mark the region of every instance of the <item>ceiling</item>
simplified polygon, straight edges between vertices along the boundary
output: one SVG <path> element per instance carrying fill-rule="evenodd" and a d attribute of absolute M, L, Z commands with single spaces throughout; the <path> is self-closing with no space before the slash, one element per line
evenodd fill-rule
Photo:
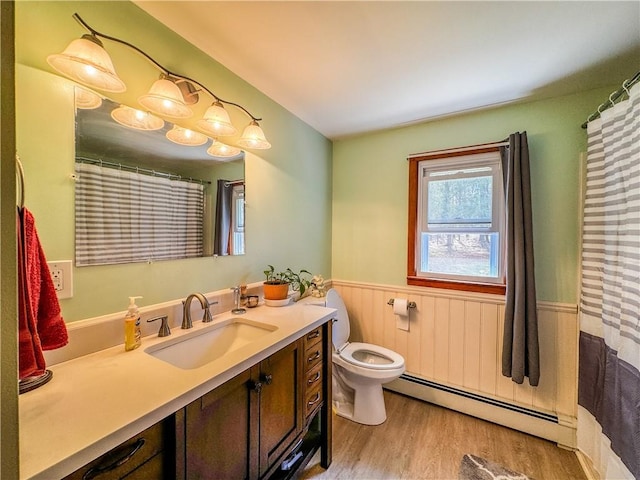
<path fill-rule="evenodd" d="M 541 99 L 620 83 L 640 69 L 640 2 L 548 1 L 544 2 L 370 1 L 255 1 L 143 1 L 134 3 L 330 139 L 335 139 L 360 133 L 404 125 L 513 102 Z"/>

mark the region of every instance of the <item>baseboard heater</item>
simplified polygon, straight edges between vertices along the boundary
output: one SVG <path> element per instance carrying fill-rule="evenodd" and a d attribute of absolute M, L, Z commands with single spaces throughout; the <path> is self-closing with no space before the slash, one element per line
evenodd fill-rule
<path fill-rule="evenodd" d="M 537 410 L 499 400 L 488 396 L 463 390 L 455 387 L 438 383 L 406 373 L 399 378 L 383 386 L 385 389 L 405 395 L 491 422 L 552 441 L 565 448 L 573 450 L 577 447 L 577 420 L 574 416 L 553 412 Z"/>
<path fill-rule="evenodd" d="M 558 417 L 553 415 L 519 406 L 477 394 L 465 391 L 452 387 L 436 383 L 431 381 L 416 377 L 406 374 L 402 374 L 400 379 L 420 385 L 428 387 L 459 396 L 509 410 L 515 412 L 558 424 Z"/>

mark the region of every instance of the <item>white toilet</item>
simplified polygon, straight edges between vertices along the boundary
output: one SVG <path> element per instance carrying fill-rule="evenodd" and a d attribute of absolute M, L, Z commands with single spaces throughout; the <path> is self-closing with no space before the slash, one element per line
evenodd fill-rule
<path fill-rule="evenodd" d="M 336 319 L 332 326 L 333 355 L 332 353 L 333 369 L 332 387 L 333 391 L 333 405 L 337 414 L 358 423 L 369 425 L 377 425 L 386 421 L 386 412 L 383 395 L 382 385 L 398 378 L 405 370 L 405 362 L 403 357 L 395 352 L 380 346 L 366 343 L 349 343 L 350 326 L 348 314 L 343 300 L 335 289 L 330 289 L 326 296 L 326 306 L 337 310 Z"/>

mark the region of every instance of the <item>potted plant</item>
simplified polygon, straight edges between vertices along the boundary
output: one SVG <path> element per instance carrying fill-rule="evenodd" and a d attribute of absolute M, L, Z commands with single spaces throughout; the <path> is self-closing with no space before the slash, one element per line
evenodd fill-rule
<path fill-rule="evenodd" d="M 287 298 L 290 285 L 292 290 L 300 293 L 300 297 L 302 297 L 311 284 L 311 279 L 304 276 L 307 275 L 313 275 L 308 271 L 303 269 L 296 273 L 292 269 L 288 268 L 284 271 L 276 272 L 272 265 L 268 265 L 268 269 L 264 271 L 266 279 L 263 283 L 264 298 L 268 300 L 283 300 Z"/>

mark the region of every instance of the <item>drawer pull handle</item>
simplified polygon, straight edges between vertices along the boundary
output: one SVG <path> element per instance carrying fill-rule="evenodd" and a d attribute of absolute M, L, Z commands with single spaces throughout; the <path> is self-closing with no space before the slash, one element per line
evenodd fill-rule
<path fill-rule="evenodd" d="M 308 358 L 308 363 L 310 363 L 320 358 L 320 351 L 316 351 L 316 353 Z"/>
<path fill-rule="evenodd" d="M 314 383 L 319 380 L 321 375 L 320 372 L 316 372 L 315 376 L 312 378 L 308 379 L 308 385 L 310 385 Z"/>
<path fill-rule="evenodd" d="M 321 396 L 319 392 L 317 392 L 313 400 L 308 401 L 307 405 L 310 407 L 317 403 L 320 400 Z"/>
<path fill-rule="evenodd" d="M 260 378 L 261 382 L 263 382 L 267 385 L 271 385 L 273 380 L 272 374 L 261 374 Z"/>
<path fill-rule="evenodd" d="M 97 477 L 102 474 L 113 470 L 123 465 L 129 461 L 140 449 L 145 443 L 145 438 L 139 438 L 132 446 L 130 450 L 123 455 L 123 456 L 112 463 L 104 466 L 97 466 L 93 467 L 86 472 L 83 476 L 83 480 L 90 480 Z"/>
<path fill-rule="evenodd" d="M 307 339 L 310 340 L 316 338 L 320 336 L 320 331 L 318 330 L 316 330 L 307 335 Z"/>

